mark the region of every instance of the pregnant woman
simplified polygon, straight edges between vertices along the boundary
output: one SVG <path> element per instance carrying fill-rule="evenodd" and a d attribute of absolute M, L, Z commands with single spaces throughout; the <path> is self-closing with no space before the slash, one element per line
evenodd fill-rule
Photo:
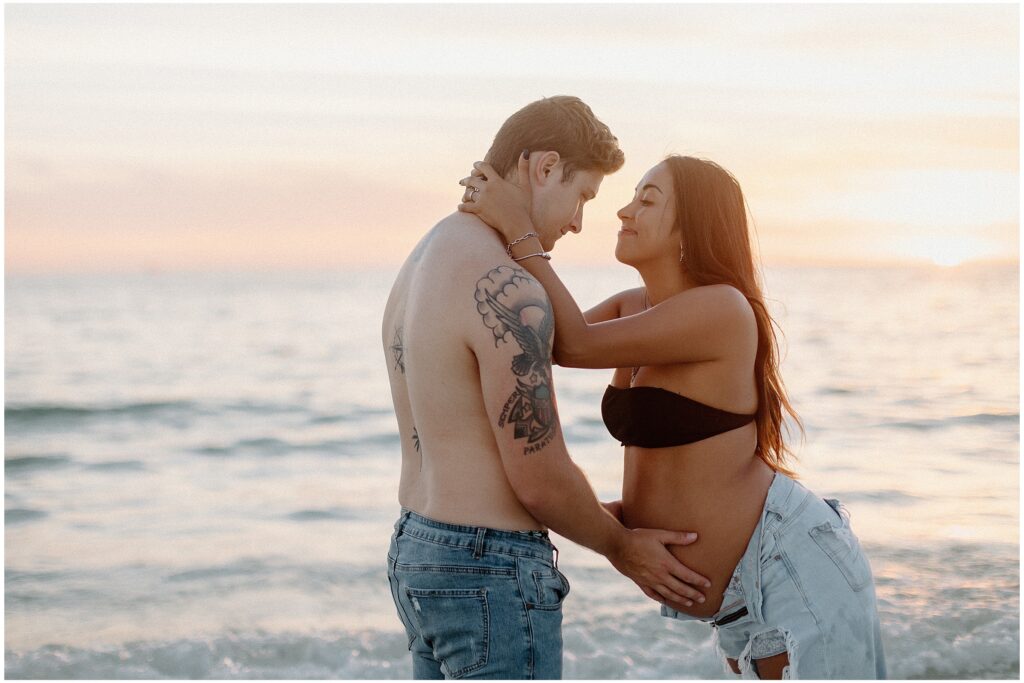
<path fill-rule="evenodd" d="M 736 178 L 713 162 L 672 155 L 648 171 L 637 185 L 633 199 L 620 210 L 616 259 L 638 270 L 645 287 L 623 291 L 583 314 L 551 266 L 530 219 L 529 175 L 557 172 L 557 155 L 536 155 L 533 162 L 524 151 L 512 183 L 479 161 L 473 174 L 461 181 L 470 197 L 459 209 L 475 214 L 503 235 L 510 256 L 545 286 L 555 313 L 554 362 L 567 367 L 616 368 L 600 408 L 610 433 L 626 447 L 622 500 L 606 505 L 630 527 L 694 530 L 700 541 L 672 549 L 682 563 L 712 580 L 705 603 L 662 604 L 664 617 L 708 622 L 731 671 L 753 678 L 885 678 L 885 667 L 871 569 L 850 526 L 848 511 L 835 499 L 821 499 L 796 481 L 788 465 L 782 423 L 787 412 L 799 424 L 780 379 L 775 325 L 764 303 L 751 250 L 743 195 Z"/>

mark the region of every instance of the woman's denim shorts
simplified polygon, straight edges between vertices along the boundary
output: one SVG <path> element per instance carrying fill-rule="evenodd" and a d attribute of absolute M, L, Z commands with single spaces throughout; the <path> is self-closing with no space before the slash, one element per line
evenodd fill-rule
<path fill-rule="evenodd" d="M 782 473 L 775 474 L 759 521 L 725 591 L 720 611 L 710 619 L 694 617 L 663 606 L 662 616 L 683 620 L 711 621 L 717 647 L 725 658 L 737 660 L 743 678 L 759 678 L 751 661 L 788 652 L 789 663 L 782 676 L 805 679 L 881 679 L 887 677 L 871 568 L 850 525 L 849 512 L 835 499 L 820 499 L 799 483 Z"/>

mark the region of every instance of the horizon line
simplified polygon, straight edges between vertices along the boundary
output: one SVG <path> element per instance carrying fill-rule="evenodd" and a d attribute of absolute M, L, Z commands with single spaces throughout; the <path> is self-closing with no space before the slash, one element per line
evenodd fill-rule
<path fill-rule="evenodd" d="M 378 272 L 400 269 L 404 262 L 387 262 L 375 263 L 357 262 L 343 263 L 300 265 L 294 264 L 225 264 L 221 265 L 205 264 L 170 266 L 144 265 L 114 269 L 107 268 L 15 269 L 5 266 L 4 277 L 82 276 L 121 275 L 228 274 L 287 273 L 324 273 L 348 270 L 354 272 Z M 1020 269 L 1020 258 L 990 257 L 966 260 L 960 263 L 947 265 L 924 259 L 875 259 L 871 260 L 837 259 L 798 259 L 763 261 L 757 265 L 764 271 L 777 268 L 794 269 L 878 270 L 891 269 L 927 269 L 939 271 L 951 271 L 989 266 L 1002 268 L 1013 266 Z M 619 267 L 630 268 L 620 263 L 589 264 L 583 261 L 571 260 L 558 265 L 570 269 L 583 267 L 608 269 Z"/>

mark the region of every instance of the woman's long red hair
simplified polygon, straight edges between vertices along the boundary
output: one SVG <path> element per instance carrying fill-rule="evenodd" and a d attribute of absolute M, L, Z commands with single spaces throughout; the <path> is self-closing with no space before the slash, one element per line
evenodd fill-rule
<path fill-rule="evenodd" d="M 676 223 L 681 232 L 683 266 L 690 277 L 700 285 L 729 284 L 744 294 L 755 314 L 758 336 L 755 370 L 758 404 L 756 416 L 757 439 L 756 454 L 774 470 L 795 477 L 795 472 L 786 466 L 795 456 L 784 440 L 785 414 L 789 415 L 802 435 L 803 426 L 787 396 L 779 369 L 780 361 L 776 331 L 778 325 L 770 315 L 764 302 L 760 275 L 754 261 L 748 229 L 746 205 L 739 183 L 730 173 L 713 162 L 688 156 L 670 155 L 664 162 L 671 172 L 676 196 Z"/>

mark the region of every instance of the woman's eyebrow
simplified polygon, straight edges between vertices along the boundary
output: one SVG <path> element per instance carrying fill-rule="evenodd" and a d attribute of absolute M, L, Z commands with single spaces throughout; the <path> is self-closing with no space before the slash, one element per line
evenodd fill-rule
<path fill-rule="evenodd" d="M 651 188 L 656 190 L 660 193 L 664 194 L 662 190 L 655 185 L 651 183 L 649 183 L 638 189 L 637 191 L 642 191 Z"/>

